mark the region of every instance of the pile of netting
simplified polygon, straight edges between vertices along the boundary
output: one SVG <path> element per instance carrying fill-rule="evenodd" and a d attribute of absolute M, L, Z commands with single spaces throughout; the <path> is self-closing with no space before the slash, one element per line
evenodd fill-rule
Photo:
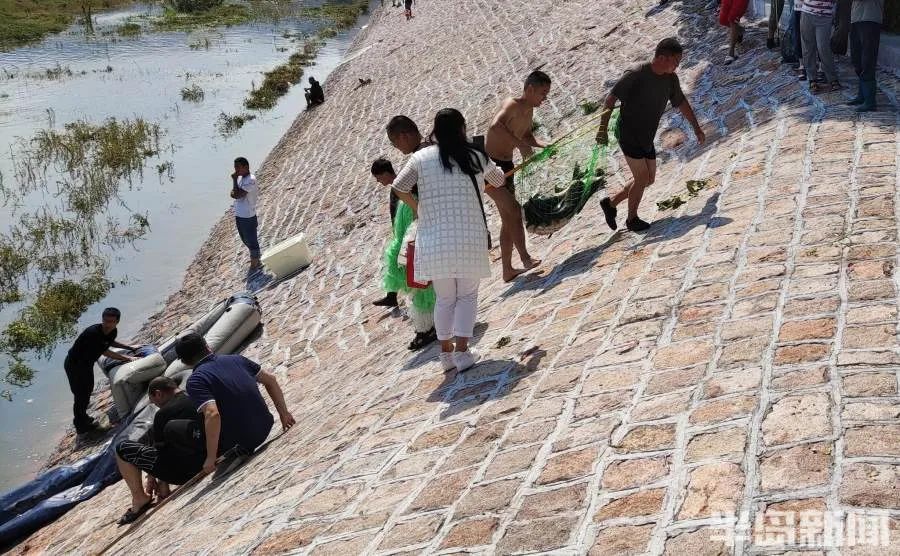
<path fill-rule="evenodd" d="M 615 132 L 618 121 L 618 109 L 610 116 L 609 131 L 610 144 L 601 146 L 596 143 L 595 134 L 600 124 L 600 114 L 594 116 L 577 128 L 525 161 L 517 171 L 515 177 L 517 199 L 522 206 L 526 227 L 529 232 L 540 235 L 550 235 L 563 227 L 582 210 L 587 202 L 596 192 L 605 187 L 608 151 L 615 140 Z"/>

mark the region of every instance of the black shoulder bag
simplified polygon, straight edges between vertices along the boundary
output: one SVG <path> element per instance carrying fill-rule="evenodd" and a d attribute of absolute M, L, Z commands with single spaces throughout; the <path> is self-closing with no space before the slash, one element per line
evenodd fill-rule
<path fill-rule="evenodd" d="M 488 249 L 492 249 L 492 242 L 491 237 L 486 218 L 486 214 L 484 208 L 480 190 L 475 176 L 470 174 L 469 176 L 473 185 L 476 194 L 483 219 L 485 226 L 487 237 Z"/>

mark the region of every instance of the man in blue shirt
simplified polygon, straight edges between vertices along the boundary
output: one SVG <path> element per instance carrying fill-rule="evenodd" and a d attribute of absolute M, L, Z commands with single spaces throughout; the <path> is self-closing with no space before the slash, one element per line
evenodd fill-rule
<path fill-rule="evenodd" d="M 190 333 L 182 338 L 176 346 L 176 353 L 183 363 L 195 368 L 186 383 L 186 392 L 204 418 L 206 442 L 206 458 L 202 469 L 207 472 L 214 471 L 217 454 L 221 455 L 236 447 L 238 451 L 247 454 L 251 453 L 266 440 L 274 421 L 256 384 L 261 382 L 274 404 L 285 431 L 295 424 L 295 419 L 287 409 L 282 391 L 274 375 L 261 369 L 260 365 L 240 355 L 218 355 L 212 354 L 203 337 L 195 333 Z"/>

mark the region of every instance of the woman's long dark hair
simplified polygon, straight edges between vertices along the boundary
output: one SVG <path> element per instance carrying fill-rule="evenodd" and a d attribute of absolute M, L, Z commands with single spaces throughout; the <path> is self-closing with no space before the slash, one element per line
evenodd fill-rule
<path fill-rule="evenodd" d="M 434 119 L 434 127 L 430 137 L 437 143 L 442 164 L 447 172 L 452 172 L 453 168 L 451 162 L 451 158 L 464 174 L 473 176 L 483 171 L 482 160 L 483 151 L 476 145 L 468 141 L 465 132 L 466 123 L 464 117 L 458 110 L 451 108 L 446 108 L 438 111 Z"/>

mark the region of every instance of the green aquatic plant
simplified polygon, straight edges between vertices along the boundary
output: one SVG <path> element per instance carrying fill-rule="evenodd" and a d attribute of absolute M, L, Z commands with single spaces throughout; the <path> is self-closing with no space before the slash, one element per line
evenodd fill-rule
<path fill-rule="evenodd" d="M 244 126 L 245 123 L 255 119 L 255 115 L 246 113 L 235 115 L 229 115 L 223 112 L 221 112 L 217 122 L 216 127 L 220 135 L 227 138 L 235 133 Z"/>
<path fill-rule="evenodd" d="M 0 310 L 11 303 L 26 302 L 15 319 L 0 332 L 0 360 L 7 365 L 6 383 L 13 386 L 28 384 L 31 375 L 25 356 L 47 357 L 57 343 L 72 334 L 78 318 L 88 306 L 105 296 L 111 284 L 106 277 L 107 262 L 111 253 L 144 237 L 150 229 L 149 215 L 132 212 L 126 222 L 120 222 L 110 209 L 128 209 L 123 194 L 143 174 L 144 164 L 163 150 L 159 125 L 138 118 L 133 120 L 110 119 L 98 124 L 82 121 L 71 122 L 62 128 L 41 130 L 28 140 L 20 140 L 14 144 L 13 160 L 15 184 L 0 183 L 0 194 L 14 216 L 6 232 L 0 235 Z M 31 194 L 41 195 L 42 207 L 19 213 Z M 157 165 L 171 172 L 171 162 Z M 9 389 L 1 395 L 11 397 Z"/>
<path fill-rule="evenodd" d="M 202 37 L 204 38 L 199 38 L 193 42 L 188 45 L 191 50 L 199 50 L 203 49 L 207 50 L 211 47 L 211 42 L 208 37 Z"/>
<path fill-rule="evenodd" d="M 24 387 L 30 385 L 35 373 L 33 368 L 26 363 L 23 354 L 30 352 L 47 358 L 58 342 L 74 335 L 78 319 L 89 306 L 105 297 L 112 285 L 105 277 L 105 268 L 100 268 L 86 274 L 79 281 L 63 280 L 46 285 L 38 290 L 31 305 L 21 310 L 15 319 L 7 325 L 0 336 L 0 349 L 8 360 L 5 382 L 11 386 Z M 11 399 L 10 389 L 2 389 L 0 396 Z"/>
<path fill-rule="evenodd" d="M 187 12 L 182 12 L 167 6 L 161 17 L 152 20 L 152 24 L 156 29 L 164 31 L 182 31 L 202 27 L 232 26 L 248 22 L 252 19 L 251 10 L 245 4 L 221 4 L 206 10 Z"/>
<path fill-rule="evenodd" d="M 209 10 L 213 8 L 221 6 L 223 4 L 223 0 L 166 0 L 166 5 L 176 11 L 184 13 L 195 13 Z"/>
<path fill-rule="evenodd" d="M 134 0 L 0 0 L 0 50 L 7 50 L 43 39 L 46 35 L 64 32 L 79 15 L 82 20 L 95 9 L 109 9 L 133 3 Z"/>
<path fill-rule="evenodd" d="M 126 22 L 118 27 L 117 32 L 120 36 L 136 36 L 140 35 L 142 31 L 142 26 L 134 22 Z"/>
<path fill-rule="evenodd" d="M 194 84 L 189 87 L 185 87 L 181 89 L 181 94 L 182 100 L 193 102 L 197 103 L 202 102 L 205 96 L 203 89 L 196 84 Z"/>

